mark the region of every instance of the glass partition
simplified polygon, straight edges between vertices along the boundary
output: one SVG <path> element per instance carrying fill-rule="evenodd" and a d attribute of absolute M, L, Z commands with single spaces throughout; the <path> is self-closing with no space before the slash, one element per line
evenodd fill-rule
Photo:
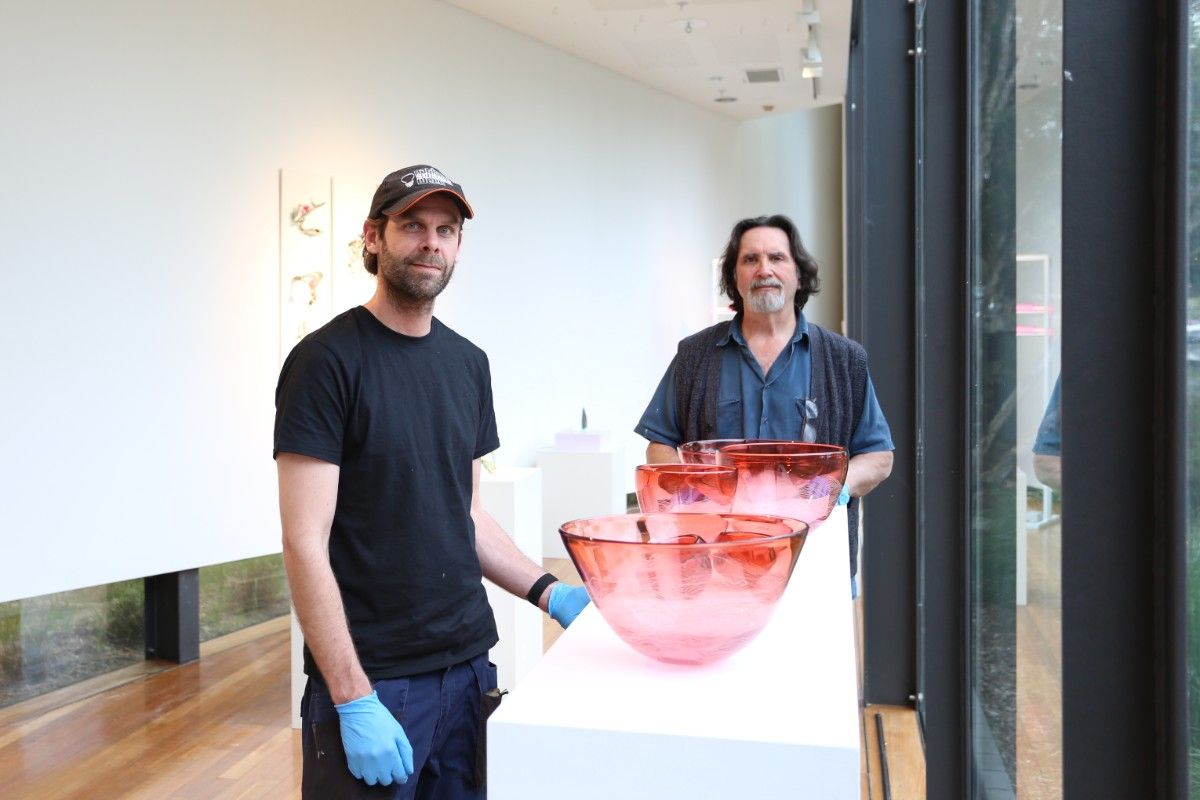
<path fill-rule="evenodd" d="M 1188 284 L 1186 337 L 1187 475 L 1187 680 L 1189 731 L 1189 798 L 1200 798 L 1200 0 L 1190 0 L 1188 12 L 1187 161 L 1187 212 Z"/>
<path fill-rule="evenodd" d="M 1062 798 L 1061 585 L 1060 581 L 1062 444 L 1059 432 L 1059 359 L 1063 300 L 1061 290 L 1062 0 L 975 0 L 972 17 L 972 191 L 970 379 L 970 655 L 969 674 L 973 797 Z"/>

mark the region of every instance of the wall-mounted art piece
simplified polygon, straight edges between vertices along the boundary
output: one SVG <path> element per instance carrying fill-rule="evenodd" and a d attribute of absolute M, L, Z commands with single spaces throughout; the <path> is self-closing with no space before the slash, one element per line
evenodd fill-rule
<path fill-rule="evenodd" d="M 364 269 L 362 257 L 363 245 L 363 223 L 368 213 L 375 188 L 372 184 L 350 178 L 335 176 L 332 180 L 334 211 L 333 220 L 333 279 L 332 294 L 335 313 L 366 302 L 372 295 L 375 289 L 375 278 Z"/>
<path fill-rule="evenodd" d="M 360 180 L 311 174 L 281 169 L 279 179 L 280 203 L 280 282 L 279 305 L 281 363 L 297 342 L 341 312 L 369 300 L 375 289 L 375 278 L 365 270 L 363 263 L 363 223 L 369 211 L 375 186 Z"/>
<path fill-rule="evenodd" d="M 288 170 L 280 170 L 280 357 L 282 361 L 298 341 L 332 317 L 332 185 L 329 177 L 306 174 Z"/>

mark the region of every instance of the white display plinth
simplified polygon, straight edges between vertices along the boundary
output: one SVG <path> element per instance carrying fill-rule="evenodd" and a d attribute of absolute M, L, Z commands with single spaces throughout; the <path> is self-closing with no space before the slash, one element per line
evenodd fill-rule
<path fill-rule="evenodd" d="M 520 550 L 537 564 L 542 564 L 542 471 L 537 468 L 500 467 L 495 473 L 482 472 L 480 483 L 481 502 L 486 510 L 513 539 Z M 510 689 L 518 683 L 543 655 L 542 611 L 523 599 L 515 596 L 485 580 L 484 585 L 496 619 L 499 641 L 489 653 L 490 660 L 497 665 L 499 687 Z"/>
<path fill-rule="evenodd" d="M 542 513 L 541 472 L 538 468 L 500 468 L 494 473 L 481 472 L 480 487 L 480 500 L 487 511 L 514 540 L 520 550 L 537 563 L 541 564 L 541 517 Z M 489 602 L 495 614 L 500 641 L 489 653 L 489 657 L 497 666 L 499 687 L 510 688 L 526 674 L 543 654 L 542 612 L 523 599 L 519 599 L 484 580 Z M 306 680 L 303 672 L 302 635 L 293 610 L 292 615 L 292 728 L 301 727 L 299 707 Z"/>
<path fill-rule="evenodd" d="M 307 679 L 303 671 L 303 637 L 294 608 L 291 611 L 291 701 L 292 727 L 299 730 L 302 724 L 300 713 L 301 700 Z"/>
<path fill-rule="evenodd" d="M 808 539 L 772 621 L 754 641 L 724 661 L 696 668 L 655 662 L 631 649 L 613 633 L 593 606 L 586 609 L 491 717 L 488 736 L 488 782 L 490 800 L 521 799 L 543 795 L 547 786 L 568 786 L 572 800 L 621 797 L 701 798 L 734 797 L 840 800 L 860 800 L 860 727 L 845 508 L 840 506 Z"/>
<path fill-rule="evenodd" d="M 538 464 L 543 469 L 543 557 L 556 558 L 568 558 L 558 531 L 562 523 L 578 518 L 622 513 L 626 511 L 626 488 L 624 453 L 620 448 L 608 447 L 600 450 L 586 451 L 545 448 L 539 451 Z"/>

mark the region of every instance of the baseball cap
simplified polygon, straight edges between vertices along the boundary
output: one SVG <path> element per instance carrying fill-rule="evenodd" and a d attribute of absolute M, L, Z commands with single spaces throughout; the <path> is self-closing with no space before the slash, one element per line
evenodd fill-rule
<path fill-rule="evenodd" d="M 473 218 L 473 212 L 460 185 L 452 181 L 436 168 L 428 165 L 415 165 L 392 172 L 384 178 L 374 195 L 368 216 L 373 219 L 400 214 L 425 197 L 440 192 L 448 193 L 456 200 L 465 218 Z"/>

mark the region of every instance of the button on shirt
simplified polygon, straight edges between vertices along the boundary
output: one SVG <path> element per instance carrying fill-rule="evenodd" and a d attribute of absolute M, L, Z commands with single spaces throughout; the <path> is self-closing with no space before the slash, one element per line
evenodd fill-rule
<path fill-rule="evenodd" d="M 777 439 L 803 441 L 805 422 L 813 423 L 806 410 L 811 380 L 811 363 L 807 321 L 800 312 L 794 334 L 765 375 L 742 334 L 740 315 L 731 323 L 728 335 L 716 344 L 722 349 L 720 388 L 718 399 L 716 438 Z M 683 433 L 677 417 L 674 370 L 668 368 L 635 431 L 649 440 L 674 447 L 682 443 Z M 889 428 L 878 403 L 872 382 L 868 375 L 863 410 L 848 447 L 849 455 L 894 449 Z M 821 414 L 821 399 L 815 399 L 816 413 Z"/>

